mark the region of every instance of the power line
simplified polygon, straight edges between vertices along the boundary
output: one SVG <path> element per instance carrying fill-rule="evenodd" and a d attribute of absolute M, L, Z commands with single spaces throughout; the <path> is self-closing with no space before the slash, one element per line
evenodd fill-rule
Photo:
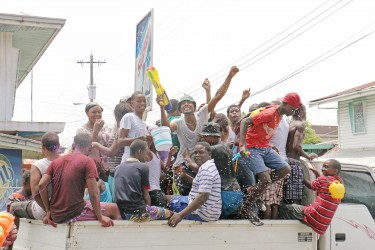
<path fill-rule="evenodd" d="M 303 72 L 321 62 L 324 61 L 340 52 L 354 44 L 360 41 L 369 36 L 375 32 L 375 30 L 374 30 L 348 44 L 337 51 L 323 58 L 322 57 L 330 52 L 347 41 L 348 39 L 336 46 L 332 49 L 326 52 L 303 66 L 279 80 L 274 83 L 273 83 L 258 91 L 251 95 L 251 97 L 252 97 L 263 92 L 272 88 L 289 79 Z M 222 110 L 230 106 L 231 105 L 228 105 L 224 107 L 217 110 L 218 111 Z"/>
<path fill-rule="evenodd" d="M 320 8 L 328 2 L 331 0 L 328 0 L 311 11 L 295 22 L 291 25 L 286 28 L 285 29 L 266 41 L 256 48 L 231 64 L 223 69 L 218 71 L 209 77 L 210 78 L 222 72 L 223 70 L 228 69 L 233 65 L 234 65 L 241 60 L 247 56 L 251 54 L 271 41 L 275 38 L 289 29 L 294 26 L 302 20 L 313 13 L 318 9 Z M 247 61 L 254 59 L 254 58 L 263 53 L 277 44 L 288 37 L 289 36 L 305 26 L 312 21 L 335 6 L 339 3 L 343 1 L 344 0 L 340 0 L 333 5 L 326 9 L 322 12 L 303 25 L 298 28 L 294 31 L 281 39 L 275 43 L 263 50 L 259 53 L 248 60 Z M 201 90 L 199 93 L 203 91 L 199 88 L 192 91 L 191 88 L 193 86 L 195 86 L 202 83 L 197 83 L 189 86 L 191 86 L 190 88 L 180 92 L 174 95 L 174 96 L 178 96 L 179 94 L 186 93 L 190 94 L 194 96 L 194 92 Z M 226 74 L 225 74 L 218 77 L 212 81 L 210 82 L 214 82 L 226 76 Z M 218 83 L 211 85 L 214 86 Z M 349 2 L 354 1 L 352 0 Z"/>

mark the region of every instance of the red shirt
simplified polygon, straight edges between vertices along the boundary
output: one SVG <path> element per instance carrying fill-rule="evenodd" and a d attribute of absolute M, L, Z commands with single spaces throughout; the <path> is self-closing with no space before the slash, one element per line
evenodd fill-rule
<path fill-rule="evenodd" d="M 338 176 L 321 176 L 315 180 L 311 182 L 312 189 L 318 191 L 318 194 L 315 199 L 314 203 L 308 205 L 303 208 L 303 211 L 305 215 L 304 220 L 316 233 L 320 234 L 324 234 L 324 233 L 330 224 L 339 204 L 341 203 L 341 200 L 332 198 L 329 192 L 329 184 L 334 181 L 338 180 L 343 184 L 343 180 Z M 327 182 L 327 177 L 329 178 Z"/>
<path fill-rule="evenodd" d="M 270 146 L 268 143 L 273 135 L 281 120 L 281 117 L 278 112 L 277 107 L 279 107 L 274 105 L 265 108 L 264 110 L 257 114 L 252 117 L 253 123 L 247 131 L 246 136 L 246 148 L 256 147 L 260 147 L 262 148 Z"/>
<path fill-rule="evenodd" d="M 77 216 L 83 211 L 85 204 L 83 197 L 86 184 L 86 179 L 91 178 L 98 178 L 98 175 L 95 163 L 91 158 L 79 153 L 74 153 L 59 157 L 59 158 L 51 162 L 45 173 L 51 176 L 52 188 L 52 193 L 50 201 L 51 218 L 57 223 L 64 223 Z"/>

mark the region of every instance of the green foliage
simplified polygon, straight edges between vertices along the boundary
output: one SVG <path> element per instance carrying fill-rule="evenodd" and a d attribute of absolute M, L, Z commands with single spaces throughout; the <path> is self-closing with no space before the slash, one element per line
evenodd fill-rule
<path fill-rule="evenodd" d="M 303 143 L 304 144 L 313 144 L 320 143 L 322 141 L 321 139 L 315 132 L 311 127 L 311 126 L 310 122 L 307 121 L 305 122 L 306 126 L 305 133 L 305 137 Z"/>

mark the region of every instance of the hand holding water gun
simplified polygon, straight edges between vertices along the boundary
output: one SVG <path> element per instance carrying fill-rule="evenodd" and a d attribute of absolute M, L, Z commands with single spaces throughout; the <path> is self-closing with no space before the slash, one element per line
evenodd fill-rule
<path fill-rule="evenodd" d="M 159 102 L 159 104 L 165 107 L 166 108 L 164 109 L 168 111 L 172 109 L 172 105 L 171 104 L 164 88 L 160 83 L 160 80 L 158 75 L 158 71 L 153 67 L 149 67 L 145 70 L 147 71 L 147 76 L 149 77 L 152 82 L 156 92 L 158 96 L 161 96 L 163 100 Z"/>
<path fill-rule="evenodd" d="M 237 160 L 242 157 L 248 157 L 250 156 L 250 152 L 246 151 L 247 152 L 244 152 L 242 156 L 241 152 L 238 152 L 232 159 L 233 162 Z"/>
<path fill-rule="evenodd" d="M 9 240 L 11 244 L 15 239 L 13 241 L 13 233 L 9 234 L 14 228 L 13 229 L 14 223 L 14 216 L 8 213 L 4 212 L 0 212 L 0 247 L 4 245 L 4 241 L 6 244 Z M 10 238 L 11 236 L 12 238 L 10 239 L 8 238 L 8 234 Z"/>

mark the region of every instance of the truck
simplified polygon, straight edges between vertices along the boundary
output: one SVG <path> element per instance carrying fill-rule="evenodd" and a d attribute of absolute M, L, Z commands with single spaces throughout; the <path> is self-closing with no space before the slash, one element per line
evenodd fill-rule
<path fill-rule="evenodd" d="M 221 220 L 214 222 L 183 221 L 175 228 L 169 228 L 166 221 L 155 221 L 140 223 L 125 221 L 115 221 L 115 226 L 110 228 L 102 228 L 100 224 L 94 221 L 59 224 L 56 229 L 48 225 L 44 225 L 41 221 L 21 219 L 18 237 L 13 249 L 45 249 L 51 250 L 64 249 L 68 250 L 89 249 L 154 249 L 158 250 L 177 249 L 211 250 L 228 249 L 253 249 L 318 250 L 354 249 L 367 250 L 375 250 L 375 175 L 373 170 L 375 165 L 375 154 L 373 154 L 373 161 L 364 161 L 359 158 L 352 159 L 336 157 L 342 164 L 341 176 L 345 182 L 346 192 L 345 196 L 338 208 L 330 226 L 324 235 L 318 235 L 309 227 L 296 220 L 263 220 L 264 225 L 260 227 L 253 226 L 248 220 Z M 312 180 L 316 178 L 308 168 L 313 167 L 320 169 L 325 159 L 334 157 L 329 156 L 311 161 L 302 159 L 305 178 Z M 316 193 L 307 189 L 303 204 L 309 204 L 314 201 Z"/>

